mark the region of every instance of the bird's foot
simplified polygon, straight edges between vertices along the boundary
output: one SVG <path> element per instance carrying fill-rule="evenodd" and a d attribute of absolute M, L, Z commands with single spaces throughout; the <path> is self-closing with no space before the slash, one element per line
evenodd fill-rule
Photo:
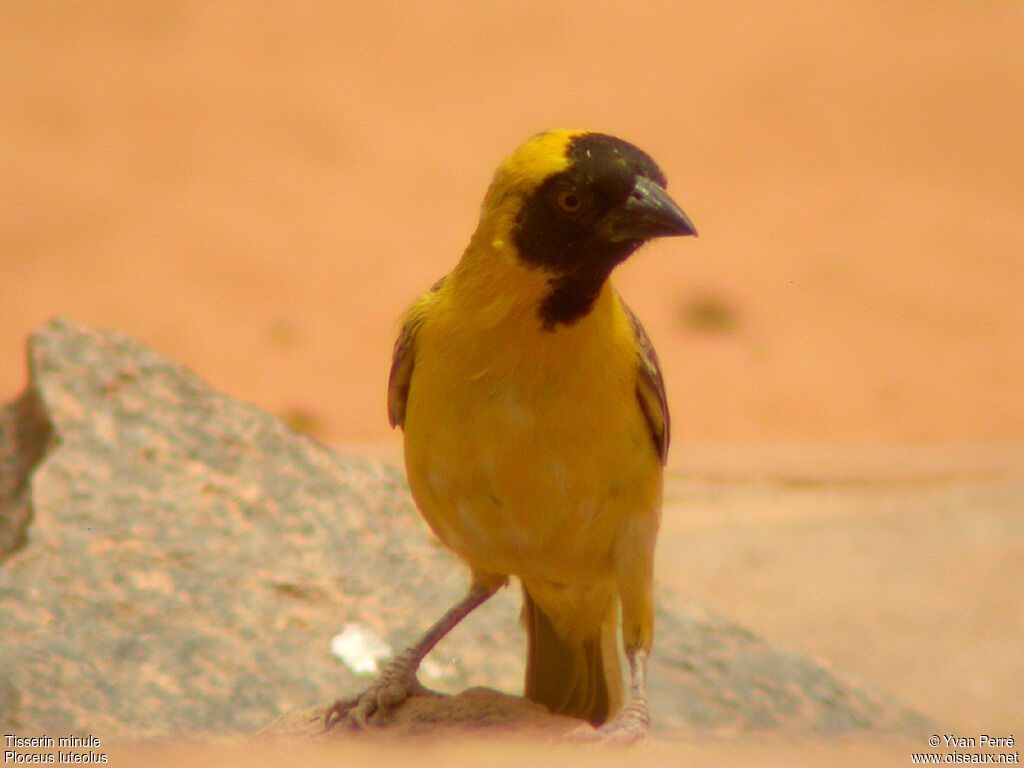
<path fill-rule="evenodd" d="M 649 729 L 650 719 L 646 700 L 642 698 L 634 698 L 613 721 L 597 728 L 586 725 L 572 730 L 562 738 L 570 743 L 597 743 L 621 745 L 633 744 L 644 739 Z"/>
<path fill-rule="evenodd" d="M 426 688 L 421 685 L 416 677 L 416 665 L 409 653 L 402 653 L 390 661 L 385 667 L 376 681 L 360 693 L 348 698 L 335 701 L 327 710 L 324 720 L 325 730 L 329 730 L 343 722 L 353 729 L 368 730 L 370 718 L 376 714 L 379 720 L 412 695 L 427 692 Z"/>

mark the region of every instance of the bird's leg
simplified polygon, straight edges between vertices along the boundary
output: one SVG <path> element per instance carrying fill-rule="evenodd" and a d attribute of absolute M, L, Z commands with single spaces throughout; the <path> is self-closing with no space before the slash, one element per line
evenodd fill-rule
<path fill-rule="evenodd" d="M 573 731 L 566 735 L 571 741 L 595 741 L 624 744 L 639 741 L 646 736 L 650 723 L 646 689 L 647 663 L 654 635 L 653 566 L 654 542 L 658 524 L 657 515 L 639 516 L 621 529 L 615 563 L 616 579 L 622 610 L 622 640 L 629 667 L 630 681 L 629 698 L 615 719 L 596 729 L 589 728 Z"/>
<path fill-rule="evenodd" d="M 430 627 L 417 643 L 411 646 L 388 662 L 377 679 L 369 688 L 350 698 L 338 700 L 326 711 L 324 722 L 325 730 L 329 730 L 342 720 L 349 720 L 352 725 L 365 730 L 369 718 L 377 712 L 385 712 L 394 708 L 412 694 L 426 691 L 415 675 L 423 659 L 445 635 L 476 608 L 492 596 L 504 582 L 487 583 L 475 578 L 473 583 L 465 597 L 448 610 L 435 624 Z"/>
<path fill-rule="evenodd" d="M 627 647 L 626 651 L 630 672 L 630 694 L 627 703 L 614 720 L 598 728 L 583 725 L 568 732 L 563 738 L 568 742 L 579 743 L 632 744 L 646 737 L 650 723 L 646 691 L 646 669 L 648 654 L 646 650 L 638 647 Z"/>
<path fill-rule="evenodd" d="M 627 648 L 626 652 L 630 673 L 630 698 L 615 720 L 598 729 L 609 742 L 630 743 L 641 739 L 646 736 L 650 723 L 646 688 L 647 652 L 640 648 Z"/>

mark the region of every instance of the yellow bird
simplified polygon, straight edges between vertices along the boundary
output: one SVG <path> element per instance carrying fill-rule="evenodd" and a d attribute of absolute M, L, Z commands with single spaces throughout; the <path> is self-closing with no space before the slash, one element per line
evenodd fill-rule
<path fill-rule="evenodd" d="M 414 501 L 436 536 L 469 565 L 473 577 L 469 592 L 416 643 L 389 663 L 378 681 L 360 695 L 335 703 L 326 716 L 327 727 L 346 717 L 362 727 L 375 712 L 387 710 L 421 689 L 415 671 L 428 651 L 463 618 L 516 575 L 524 588 L 523 620 L 529 637 L 525 695 L 556 713 L 579 717 L 598 727 L 592 738 L 629 741 L 644 736 L 649 725 L 645 677 L 653 636 L 653 555 L 660 516 L 663 466 L 669 445 L 669 417 L 658 359 L 640 323 L 610 285 L 609 273 L 647 240 L 661 236 L 697 235 L 692 223 L 665 192 L 665 176 L 647 154 L 625 141 L 599 133 L 558 130 L 532 137 L 501 164 L 485 197 L 478 227 L 456 268 L 411 306 L 395 346 L 388 396 L 390 422 L 403 428 L 407 474 Z M 621 608 L 623 645 L 630 670 L 630 691 L 624 703 L 615 629 Z"/>

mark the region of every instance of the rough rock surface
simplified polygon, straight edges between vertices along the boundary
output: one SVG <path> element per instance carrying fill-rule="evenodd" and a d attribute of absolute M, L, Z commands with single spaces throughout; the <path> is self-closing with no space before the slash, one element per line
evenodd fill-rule
<path fill-rule="evenodd" d="M 474 687 L 453 695 L 418 695 L 411 697 L 383 720 L 376 713 L 369 722 L 390 736 L 441 735 L 455 733 L 478 735 L 485 733 L 497 735 L 529 732 L 531 738 L 547 738 L 554 740 L 575 729 L 582 727 L 580 721 L 570 717 L 550 715 L 544 706 L 488 688 Z M 289 739 L 298 737 L 330 740 L 353 735 L 352 727 L 337 725 L 328 732 L 323 728 L 327 706 L 313 706 L 290 712 L 276 719 L 259 732 L 258 736 L 279 739 Z"/>
<path fill-rule="evenodd" d="M 329 654 L 328 641 L 347 622 L 360 622 L 399 649 L 464 591 L 466 571 L 437 545 L 411 505 L 401 472 L 383 463 L 335 454 L 258 409 L 215 392 L 192 373 L 128 337 L 53 320 L 35 333 L 28 343 L 30 381 L 26 393 L 0 411 L 0 724 L 18 732 L 94 732 L 110 738 L 255 731 L 286 712 L 299 720 L 366 682 Z M 800 733 L 840 733 L 866 729 L 905 731 L 928 727 L 925 720 L 880 691 L 853 684 L 805 657 L 779 650 L 729 622 L 662 595 L 658 641 L 650 675 L 655 729 L 703 733 L 762 728 Z M 449 694 L 475 684 L 521 692 L 523 648 L 515 590 L 504 590 L 441 643 L 422 682 Z M 469 691 L 460 698 L 433 700 L 417 722 L 444 720 L 477 700 L 501 711 L 508 699 Z"/>

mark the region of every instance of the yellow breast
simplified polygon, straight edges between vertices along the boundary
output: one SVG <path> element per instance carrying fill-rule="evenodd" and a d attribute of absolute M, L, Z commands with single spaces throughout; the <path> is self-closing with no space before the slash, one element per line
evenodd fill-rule
<path fill-rule="evenodd" d="M 543 330 L 535 309 L 548 284 L 543 275 L 508 263 L 506 279 L 487 283 L 504 289 L 465 288 L 476 272 L 454 273 L 426 312 L 417 333 L 415 359 L 404 426 L 407 470 L 411 489 L 422 514 L 440 539 L 474 567 L 487 572 L 534 577 L 562 583 L 593 583 L 609 579 L 611 552 L 617 529 L 632 515 L 658 515 L 662 469 L 636 397 L 637 357 L 630 323 L 610 286 L 606 285 L 591 312 L 577 323 L 551 331 Z"/>

